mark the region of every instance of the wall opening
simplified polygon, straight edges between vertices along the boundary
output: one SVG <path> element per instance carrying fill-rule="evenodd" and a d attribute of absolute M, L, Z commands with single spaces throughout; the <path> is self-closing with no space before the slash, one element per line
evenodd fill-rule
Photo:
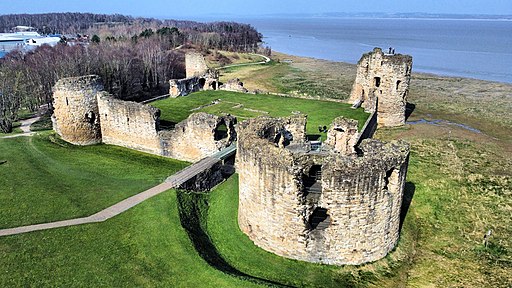
<path fill-rule="evenodd" d="M 310 230 L 316 230 L 314 229 L 321 230 L 325 229 L 329 226 L 330 222 L 330 216 L 328 213 L 328 209 L 323 208 L 321 207 L 317 207 L 313 212 L 309 218 L 308 222 Z"/>
<path fill-rule="evenodd" d="M 85 114 L 85 118 L 86 122 L 91 123 L 89 124 L 93 124 L 95 122 L 96 118 L 96 116 L 94 112 L 92 111 L 90 111 Z"/>
<path fill-rule="evenodd" d="M 399 90 L 399 85 L 400 87 L 401 82 L 399 79 L 396 83 L 396 90 Z"/>
<path fill-rule="evenodd" d="M 67 96 L 66 99 L 66 105 L 69 106 L 69 102 Z"/>
<path fill-rule="evenodd" d="M 204 78 L 200 78 L 198 82 L 199 86 L 200 90 L 201 89 L 205 86 L 206 82 L 206 79 Z"/>
<path fill-rule="evenodd" d="M 304 195 L 307 196 L 311 196 L 318 195 L 322 193 L 322 186 L 321 181 L 322 173 L 322 169 L 321 165 L 313 165 L 309 170 L 307 174 L 303 174 L 302 179 L 304 190 Z"/>
<path fill-rule="evenodd" d="M 390 179 L 394 171 L 393 167 L 392 169 L 391 169 L 387 171 L 386 170 L 386 175 L 384 179 L 384 185 L 383 189 L 389 191 L 389 187 Z"/>
<path fill-rule="evenodd" d="M 214 81 L 212 82 L 211 82 L 210 86 L 212 90 L 217 90 L 217 83 L 218 82 Z"/>
<path fill-rule="evenodd" d="M 217 126 L 215 129 L 214 134 L 214 140 L 217 141 L 224 139 L 228 137 L 228 128 L 224 120 L 222 120 Z"/>
<path fill-rule="evenodd" d="M 375 77 L 374 80 L 374 86 L 376 87 L 380 87 L 381 82 L 381 78 L 379 77 Z"/>

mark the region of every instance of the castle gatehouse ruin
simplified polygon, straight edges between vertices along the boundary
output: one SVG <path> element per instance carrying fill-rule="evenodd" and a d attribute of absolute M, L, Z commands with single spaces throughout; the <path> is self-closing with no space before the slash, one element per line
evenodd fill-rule
<path fill-rule="evenodd" d="M 358 142 L 357 122 L 340 118 L 335 120 L 321 149 L 315 151 L 305 140 L 305 121 L 300 116 L 286 119 L 258 118 L 245 121 L 237 127 L 238 135 L 236 168 L 239 175 L 239 227 L 257 246 L 284 257 L 305 261 L 339 265 L 346 264 L 359 264 L 380 259 L 395 247 L 399 237 L 400 213 L 408 163 L 409 145 L 402 141 L 387 143 L 370 139 L 363 139 L 356 152 L 354 145 Z"/>
<path fill-rule="evenodd" d="M 103 142 L 136 150 L 186 161 L 197 161 L 231 145 L 236 139 L 236 133 L 234 127 L 237 119 L 231 116 L 217 116 L 200 112 L 192 114 L 182 122 L 175 124 L 174 129 L 165 130 L 160 128 L 160 110 L 148 105 L 116 99 L 104 91 L 98 76 L 91 75 L 87 76 L 60 79 L 54 88 L 54 113 L 52 117 L 54 130 L 66 141 L 78 145 L 89 145 Z"/>
<path fill-rule="evenodd" d="M 377 121 L 379 126 L 388 126 L 386 127 L 400 126 L 405 124 L 406 101 L 410 82 L 412 66 L 412 57 L 408 55 L 396 54 L 384 54 L 380 48 L 376 48 L 371 52 L 367 53 L 362 56 L 357 65 L 357 73 L 355 82 L 349 100 L 356 108 L 362 106 L 366 112 L 377 112 Z"/>

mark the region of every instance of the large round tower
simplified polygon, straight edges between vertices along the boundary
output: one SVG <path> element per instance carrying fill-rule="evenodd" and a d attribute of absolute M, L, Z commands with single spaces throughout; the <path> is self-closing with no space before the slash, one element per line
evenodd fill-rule
<path fill-rule="evenodd" d="M 351 264 L 356 265 L 380 259 L 395 247 L 399 238 L 400 214 L 408 161 L 409 145 L 403 142 L 384 143 L 378 140 L 366 139 L 358 147 L 361 151 L 357 154 L 352 148 L 358 135 L 350 132 L 357 128 L 357 122 L 337 119 L 329 130 L 328 141 L 319 149 L 308 143 L 301 143 L 302 133 L 288 129 L 291 125 L 285 120 L 266 118 L 259 118 L 246 121 L 238 125 L 237 171 L 239 175 L 239 210 L 238 219 L 240 228 L 257 246 L 281 256 L 304 261 L 338 265 Z M 283 140 L 283 135 L 292 141 L 289 145 Z"/>
<path fill-rule="evenodd" d="M 76 145 L 87 145 L 100 143 L 102 139 L 98 107 L 97 94 L 102 92 L 103 88 L 99 77 L 95 75 L 75 77 L 62 79 L 58 81 L 54 88 L 53 102 L 54 112 L 52 119 L 54 130 L 66 141 Z"/>

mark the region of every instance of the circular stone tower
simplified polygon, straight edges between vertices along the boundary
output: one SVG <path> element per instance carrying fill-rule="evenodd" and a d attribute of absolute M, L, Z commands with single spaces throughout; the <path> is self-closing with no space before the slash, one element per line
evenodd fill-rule
<path fill-rule="evenodd" d="M 352 146 L 353 142 L 346 139 L 358 136 L 350 133 L 351 128 L 357 129 L 357 122 L 335 120 L 328 135 L 329 140 L 319 150 L 306 143 L 294 143 L 297 138 L 286 123 L 278 119 L 258 118 L 245 121 L 237 127 L 238 138 L 237 147 L 237 171 L 239 175 L 239 210 L 238 219 L 240 228 L 257 246 L 281 256 L 304 261 L 338 265 L 357 265 L 380 259 L 395 247 L 399 237 L 400 214 L 406 176 L 409 151 L 409 145 L 403 141 L 387 143 L 365 138 L 358 147 L 362 152 L 358 154 L 342 145 Z M 280 139 L 289 133 L 293 135 L 291 144 L 283 143 Z"/>
<path fill-rule="evenodd" d="M 98 110 L 97 94 L 102 92 L 103 88 L 99 77 L 95 75 L 75 77 L 61 79 L 55 84 L 53 99 L 54 113 L 52 117 L 53 127 L 56 132 L 66 141 L 76 145 L 88 145 L 100 143 L 102 139 L 99 115 Z"/>

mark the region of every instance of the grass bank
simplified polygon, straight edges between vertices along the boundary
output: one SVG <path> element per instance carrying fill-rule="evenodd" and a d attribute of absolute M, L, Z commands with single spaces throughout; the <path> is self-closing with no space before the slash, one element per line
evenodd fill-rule
<path fill-rule="evenodd" d="M 198 254 L 194 246 L 181 226 L 176 197 L 176 191 L 170 190 L 146 201 L 124 213 L 105 222 L 30 233 L 0 238 L 0 266 L 3 270 L 0 274 L 0 287 L 182 287 L 252 287 L 256 284 L 232 277 L 210 266 Z"/>
<path fill-rule="evenodd" d="M 0 166 L 0 228 L 6 228 L 85 216 L 88 216 L 137 193 L 141 192 L 161 182 L 168 176 L 185 167 L 187 163 L 108 145 L 97 145 L 84 147 L 71 145 L 58 139 L 54 134 L 47 132 L 37 136 L 0 139 L 0 160 L 7 161 Z"/>

